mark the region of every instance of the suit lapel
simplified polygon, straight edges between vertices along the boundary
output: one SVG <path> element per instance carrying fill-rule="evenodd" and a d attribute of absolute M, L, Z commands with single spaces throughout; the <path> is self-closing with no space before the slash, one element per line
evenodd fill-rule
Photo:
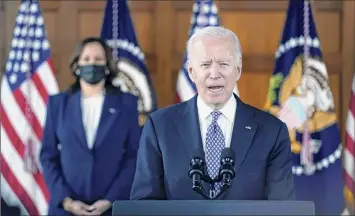
<path fill-rule="evenodd" d="M 95 139 L 94 148 L 96 148 L 102 145 L 104 138 L 106 135 L 110 130 L 111 126 L 117 119 L 120 115 L 120 110 L 116 108 L 119 107 L 120 99 L 116 96 L 115 95 L 107 94 L 105 97 L 103 105 L 100 119 Z M 115 128 L 116 131 L 120 131 L 120 128 Z"/>
<path fill-rule="evenodd" d="M 194 153 L 198 150 L 204 152 L 202 145 L 200 127 L 198 116 L 197 106 L 196 101 L 197 97 L 195 96 L 183 105 L 182 109 L 176 111 L 180 114 L 178 118 L 173 118 L 176 125 L 178 132 L 180 136 L 183 141 L 182 143 L 187 151 L 190 159 L 195 156 Z"/>
<path fill-rule="evenodd" d="M 231 147 L 235 153 L 235 172 L 237 173 L 243 161 L 246 156 L 252 142 L 254 136 L 258 127 L 257 123 L 252 121 L 252 116 L 254 115 L 254 111 L 240 100 L 237 96 L 235 96 L 237 101 L 237 109 L 235 117 L 231 143 Z"/>
<path fill-rule="evenodd" d="M 200 125 L 199 117 L 197 107 L 197 95 L 189 100 L 181 109 L 177 111 L 179 113 L 179 117 L 174 119 L 175 125 L 176 123 L 177 130 L 182 140 L 182 143 L 185 148 L 188 155 L 189 160 L 195 156 L 194 154 L 199 154 L 196 152 L 201 152 L 203 156 L 205 162 L 205 154 L 202 143 Z M 203 186 L 206 190 L 210 187 L 208 183 L 204 181 L 202 181 Z M 205 172 L 207 175 L 207 167 L 205 164 Z"/>
<path fill-rule="evenodd" d="M 253 109 L 249 107 L 245 104 L 235 95 L 237 102 L 237 108 L 232 135 L 231 146 L 235 153 L 235 172 L 237 173 L 246 156 L 248 151 L 250 147 L 254 136 L 258 127 L 258 123 L 253 122 L 252 118 L 254 114 Z M 187 102 L 185 104 L 181 109 L 177 110 L 179 117 L 174 119 L 175 124 L 178 132 L 183 142 L 182 142 L 188 154 L 189 159 L 193 157 L 194 152 L 198 149 L 204 153 L 202 143 L 200 127 L 198 116 L 197 103 L 196 104 L 197 95 Z M 206 189 L 208 188 L 208 184 L 204 183 Z"/>
<path fill-rule="evenodd" d="M 81 94 L 80 91 L 76 91 L 78 92 L 74 93 L 70 100 L 71 102 L 67 104 L 70 106 L 67 110 L 71 110 L 71 115 L 69 125 L 73 126 L 72 127 L 73 132 L 78 139 L 80 144 L 81 145 L 85 148 L 88 149 L 86 137 L 84 128 L 83 124 L 82 115 L 81 98 Z"/>

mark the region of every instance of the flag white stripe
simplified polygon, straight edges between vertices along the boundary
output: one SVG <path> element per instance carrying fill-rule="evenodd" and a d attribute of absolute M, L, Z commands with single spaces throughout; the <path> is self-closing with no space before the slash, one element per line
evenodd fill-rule
<path fill-rule="evenodd" d="M 1 152 L 4 160 L 8 161 L 9 168 L 16 177 L 19 182 L 32 200 L 36 206 L 40 214 L 43 215 L 47 214 L 47 202 L 41 188 L 38 185 L 31 173 L 24 171 L 24 164 L 22 159 L 18 153 L 14 148 L 7 135 L 2 125 L 1 127 Z"/>
<path fill-rule="evenodd" d="M 28 80 L 21 85 L 20 89 L 22 93 L 26 99 L 29 99 L 30 107 L 35 116 L 39 122 L 41 127 L 43 127 L 45 122 L 46 112 L 46 106 L 36 86 L 32 80 Z"/>
<path fill-rule="evenodd" d="M 20 214 L 23 215 L 29 215 L 29 214 L 26 209 L 18 198 L 16 194 L 15 194 L 10 186 L 3 175 L 2 173 L 1 176 L 1 195 L 9 206 L 13 206 L 21 208 L 20 209 Z"/>
<path fill-rule="evenodd" d="M 46 90 L 48 94 L 48 95 L 52 95 L 58 93 L 58 85 L 56 81 L 56 79 L 47 61 L 44 61 L 37 69 L 37 71 L 38 75 Z"/>
<path fill-rule="evenodd" d="M 6 95 L 5 101 L 3 97 L 2 100 L 7 102 L 3 103 L 2 103 L 5 114 L 6 113 L 10 123 L 14 129 L 16 133 L 25 146 L 29 138 L 32 138 L 32 140 L 37 150 L 40 146 L 40 143 L 32 128 L 23 114 L 22 111 L 19 106 L 16 102 L 15 99 L 11 93 L 7 82 L 3 82 L 2 94 Z"/>
<path fill-rule="evenodd" d="M 354 126 L 355 121 L 354 117 L 351 111 L 349 109 L 348 114 L 346 125 L 346 131 L 347 133 L 354 142 L 355 140 L 355 124 Z"/>
<path fill-rule="evenodd" d="M 177 91 L 179 96 L 181 100 L 182 101 L 186 101 L 190 99 L 196 94 L 192 87 L 191 86 L 186 76 L 182 70 L 179 73 L 177 85 Z"/>
<path fill-rule="evenodd" d="M 346 148 L 344 150 L 344 168 L 346 172 L 351 178 L 354 182 L 355 181 L 355 177 L 354 170 L 355 172 L 354 165 L 354 158 L 350 151 Z"/>

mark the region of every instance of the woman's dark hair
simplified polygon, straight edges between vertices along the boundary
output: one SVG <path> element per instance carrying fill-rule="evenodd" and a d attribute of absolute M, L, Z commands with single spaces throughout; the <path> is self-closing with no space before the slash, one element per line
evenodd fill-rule
<path fill-rule="evenodd" d="M 107 70 L 108 68 L 109 72 L 109 73 L 106 79 L 105 88 L 108 89 L 118 89 L 112 83 L 113 79 L 117 76 L 118 73 L 117 62 L 113 57 L 112 51 L 113 51 L 111 47 L 108 46 L 104 39 L 97 37 L 88 37 L 81 41 L 77 46 L 74 51 L 70 60 L 69 67 L 72 74 L 76 79 L 76 80 L 69 88 L 69 92 L 73 93 L 79 90 L 80 88 L 80 84 L 79 79 L 80 79 L 76 73 L 76 72 L 78 68 L 78 62 L 84 48 L 87 44 L 94 43 L 99 43 L 103 48 L 105 53 Z"/>

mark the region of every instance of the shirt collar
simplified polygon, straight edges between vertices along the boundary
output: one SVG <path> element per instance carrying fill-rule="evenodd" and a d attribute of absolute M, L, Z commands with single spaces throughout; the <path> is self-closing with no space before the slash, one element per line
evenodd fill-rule
<path fill-rule="evenodd" d="M 233 93 L 232 95 L 225 105 L 219 110 L 228 121 L 233 122 L 234 122 L 234 119 L 237 106 L 236 99 L 235 100 Z M 204 120 L 212 113 L 210 112 L 215 111 L 205 103 L 199 95 L 197 97 L 197 105 L 199 118 L 200 120 Z"/>

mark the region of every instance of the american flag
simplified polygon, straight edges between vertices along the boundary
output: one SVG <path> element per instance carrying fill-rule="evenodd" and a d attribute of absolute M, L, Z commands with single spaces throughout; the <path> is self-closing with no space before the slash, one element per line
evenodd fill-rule
<path fill-rule="evenodd" d="M 193 13 L 191 19 L 191 26 L 189 32 L 189 37 L 198 30 L 208 26 L 220 26 L 220 22 L 218 14 L 218 10 L 216 6 L 212 0 L 196 0 L 193 5 Z M 187 56 L 185 52 L 183 62 L 183 66 L 178 75 L 177 84 L 177 101 L 182 102 L 190 99 L 195 95 L 197 90 L 195 85 L 189 77 L 187 66 Z M 239 94 L 238 91 L 237 84 L 234 90 L 235 94 Z"/>
<path fill-rule="evenodd" d="M 47 39 L 44 23 L 37 0 L 22 0 L 18 11 L 4 76 L 2 77 L 1 92 L 1 195 L 8 205 L 18 206 L 21 210 L 21 214 L 32 215 L 43 215 L 47 214 L 49 195 L 44 179 L 42 175 L 38 155 L 41 143 L 42 129 L 44 125 L 46 113 L 46 104 L 48 96 L 58 92 L 58 88 L 53 69 L 51 59 L 50 43 Z"/>
<path fill-rule="evenodd" d="M 347 203 L 347 208 L 353 216 L 355 214 L 354 210 L 355 204 L 354 198 L 355 192 L 355 162 L 354 158 L 355 154 L 355 74 L 354 72 L 352 83 L 352 87 L 350 97 L 350 102 L 347 117 L 346 127 L 345 146 L 343 155 L 344 165 L 345 192 L 345 196 Z"/>

